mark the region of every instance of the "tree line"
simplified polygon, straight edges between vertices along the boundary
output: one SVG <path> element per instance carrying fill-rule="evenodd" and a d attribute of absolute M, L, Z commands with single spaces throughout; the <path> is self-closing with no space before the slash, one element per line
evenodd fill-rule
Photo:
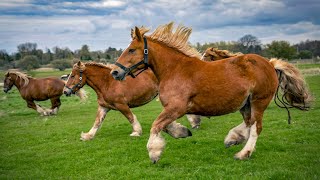
<path fill-rule="evenodd" d="M 19 68 L 25 70 L 29 70 L 41 67 L 52 67 L 61 70 L 72 67 L 73 61 L 75 59 L 79 59 L 83 61 L 93 61 L 107 63 L 114 63 L 124 50 L 110 47 L 102 51 L 90 51 L 89 46 L 84 44 L 79 50 L 72 51 L 68 48 L 62 48 L 55 46 L 52 50 L 48 49 L 44 50 L 38 49 L 36 43 L 27 42 L 17 46 L 18 51 L 9 55 L 5 50 L 0 50 L 0 69 Z M 209 47 L 214 47 L 221 49 L 228 50 L 232 52 L 241 52 L 245 54 L 250 53 L 258 54 L 268 58 L 272 57 L 286 59 L 284 60 L 301 59 L 307 59 L 318 58 L 320 55 L 320 40 L 308 40 L 292 45 L 287 41 L 273 41 L 269 44 L 263 45 L 259 39 L 251 34 L 247 34 L 239 39 L 238 41 L 223 41 L 211 43 L 205 43 L 203 44 L 197 43 L 193 46 L 200 52 L 204 52 Z"/>

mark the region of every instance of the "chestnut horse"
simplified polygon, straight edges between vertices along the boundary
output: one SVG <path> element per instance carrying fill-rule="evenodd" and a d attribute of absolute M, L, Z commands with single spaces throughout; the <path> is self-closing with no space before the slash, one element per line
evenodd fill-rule
<path fill-rule="evenodd" d="M 64 93 L 68 96 L 77 92 L 86 84 L 87 84 L 96 92 L 98 100 L 98 108 L 95 121 L 91 129 L 86 133 L 81 132 L 81 141 L 90 140 L 94 138 L 98 130 L 101 126 L 107 113 L 111 110 L 116 110 L 121 112 L 128 120 L 132 127 L 132 132 L 129 136 L 140 136 L 142 133 L 142 128 L 137 118 L 129 108 L 139 107 L 153 100 L 158 94 L 158 81 L 151 70 L 142 73 L 136 78 L 129 77 L 126 82 L 121 82 L 114 80 L 110 73 L 111 71 L 112 64 L 105 64 L 92 62 L 82 63 L 80 61 L 74 65 L 64 89 Z M 170 124 L 168 128 L 179 128 L 183 126 L 178 123 L 174 122 Z M 182 137 L 178 132 L 170 135 L 176 138 Z M 189 132 L 181 132 L 184 133 L 191 134 L 191 132 L 186 129 L 182 129 Z M 190 122 L 193 122 L 193 119 L 189 119 Z"/>
<path fill-rule="evenodd" d="M 224 141 L 226 147 L 246 142 L 242 150 L 235 155 L 236 159 L 245 159 L 250 157 L 255 148 L 256 141 L 262 130 L 262 122 L 263 114 L 266 109 L 279 88 L 285 91 L 285 98 L 288 104 L 299 109 L 306 110 L 309 108 L 311 97 L 304 81 L 301 75 L 297 69 L 289 63 L 279 60 L 270 61 L 258 55 L 253 54 L 249 54 L 237 56 L 218 61 L 207 62 L 201 61 L 198 52 L 188 45 L 188 39 L 192 29 L 182 26 L 177 27 L 173 32 L 173 23 L 158 27 L 152 34 L 147 36 L 136 27 L 132 35 L 132 40 L 127 49 L 125 49 L 115 64 L 119 67 L 114 67 L 111 73 L 116 80 L 124 80 L 129 73 L 134 73 L 139 70 L 143 70 L 148 68 L 152 69 L 159 82 L 160 99 L 164 109 L 153 123 L 150 132 L 150 136 L 147 145 L 150 159 L 154 164 L 158 161 L 165 146 L 165 141 L 161 134 L 162 131 L 168 132 L 167 126 L 172 122 L 187 113 L 208 116 L 218 116 L 234 112 L 239 110 L 243 117 L 243 122 L 239 125 L 230 130 Z M 181 128 L 177 130 L 172 127 L 171 131 L 179 131 Z"/>
<path fill-rule="evenodd" d="M 65 84 L 63 81 L 58 78 L 53 77 L 43 78 L 34 78 L 30 77 L 23 73 L 16 71 L 8 71 L 5 75 L 4 83 L 4 87 L 3 89 L 6 94 L 14 85 L 15 85 L 19 91 L 22 98 L 27 102 L 27 106 L 37 111 L 41 115 L 48 116 L 57 114 L 61 104 L 60 97 L 63 93 L 63 89 Z M 51 109 L 44 109 L 33 101 L 44 101 L 50 99 L 52 104 Z M 79 96 L 80 98 L 84 97 L 82 92 Z"/>

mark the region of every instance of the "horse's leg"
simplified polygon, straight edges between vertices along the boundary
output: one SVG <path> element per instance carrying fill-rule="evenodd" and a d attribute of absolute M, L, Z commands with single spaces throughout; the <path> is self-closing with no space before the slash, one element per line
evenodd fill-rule
<path fill-rule="evenodd" d="M 95 121 L 92 127 L 89 131 L 90 132 L 85 133 L 83 132 L 81 133 L 81 137 L 80 139 L 84 141 L 86 140 L 90 140 L 93 139 L 97 131 L 101 126 L 104 120 L 107 113 L 110 109 L 103 107 L 99 105 L 98 108 Z"/>
<path fill-rule="evenodd" d="M 170 108 L 166 107 L 160 114 L 157 119 L 153 122 L 152 127 L 150 131 L 150 136 L 147 144 L 147 148 L 149 153 L 149 156 L 152 162 L 155 163 L 159 160 L 162 152 L 165 146 L 165 141 L 163 137 L 161 135 L 161 131 L 165 129 L 168 125 L 178 118 L 184 115 L 184 112 L 177 108 Z M 171 134 L 171 128 L 168 127 L 165 131 Z"/>
<path fill-rule="evenodd" d="M 202 116 L 196 115 L 188 114 L 186 115 L 188 120 L 190 124 L 193 129 L 198 129 L 200 126 L 201 121 L 200 117 Z"/>
<path fill-rule="evenodd" d="M 233 146 L 231 145 L 236 145 L 240 144 L 245 141 L 249 138 L 250 123 L 251 113 L 251 105 L 249 99 L 248 99 L 245 105 L 240 109 L 240 113 L 242 114 L 243 118 L 244 121 L 239 125 L 230 130 L 224 141 L 225 146 L 228 147 Z"/>
<path fill-rule="evenodd" d="M 252 101 L 251 112 L 251 117 L 249 123 L 249 128 L 250 126 L 249 133 L 249 137 L 243 149 L 234 156 L 235 159 L 239 159 L 242 160 L 247 158 L 250 157 L 255 148 L 256 142 L 260 133 L 261 133 L 262 129 L 262 121 L 264 110 L 266 109 L 272 98 L 273 97 L 267 97 L 269 98 L 254 100 L 256 101 Z"/>
<path fill-rule="evenodd" d="M 116 106 L 119 111 L 127 118 L 129 122 L 132 126 L 132 134 L 131 132 L 130 136 L 141 136 L 142 132 L 142 128 L 138 120 L 137 119 L 137 118 L 132 112 L 128 106 L 129 105 L 123 104 L 117 104 L 117 106 Z"/>
<path fill-rule="evenodd" d="M 35 104 L 34 101 L 30 100 L 26 100 L 27 102 L 27 107 L 31 108 L 37 111 L 41 116 L 46 115 L 44 116 L 48 115 L 46 111 L 39 105 Z"/>
<path fill-rule="evenodd" d="M 52 103 L 51 109 L 48 111 L 50 111 L 50 115 L 53 115 L 51 114 L 56 115 L 58 112 L 59 108 L 61 104 L 60 97 L 57 97 L 49 99 L 51 100 L 51 105 Z"/>
<path fill-rule="evenodd" d="M 192 136 L 192 134 L 190 130 L 186 127 L 175 121 L 173 121 L 173 122 L 166 126 L 163 130 L 165 132 L 172 136 L 172 137 L 177 138 L 184 138 L 190 136 Z"/>

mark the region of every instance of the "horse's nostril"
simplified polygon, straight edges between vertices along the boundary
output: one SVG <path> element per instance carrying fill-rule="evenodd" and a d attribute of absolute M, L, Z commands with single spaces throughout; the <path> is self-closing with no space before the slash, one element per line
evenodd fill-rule
<path fill-rule="evenodd" d="M 117 70 L 113 70 L 115 71 L 112 71 L 112 75 L 115 76 L 117 76 L 119 72 Z"/>

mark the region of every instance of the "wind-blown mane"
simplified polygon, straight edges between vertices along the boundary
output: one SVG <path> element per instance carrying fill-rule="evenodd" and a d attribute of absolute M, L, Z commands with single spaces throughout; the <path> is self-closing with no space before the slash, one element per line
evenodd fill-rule
<path fill-rule="evenodd" d="M 243 55 L 241 52 L 233 53 L 229 52 L 231 51 L 225 50 L 219 50 L 218 48 L 210 47 L 209 48 L 208 47 L 204 53 L 205 55 L 207 55 L 205 54 L 210 55 L 214 57 L 214 59 L 220 59 L 232 57 L 236 56 Z"/>
<path fill-rule="evenodd" d="M 83 71 L 85 70 L 86 66 L 96 66 L 104 68 L 111 70 L 113 66 L 113 64 L 108 64 L 110 63 L 106 64 L 94 62 L 87 62 L 85 63 L 81 63 L 81 64 L 80 68 L 76 62 L 73 67 L 74 68 L 76 68 Z"/>
<path fill-rule="evenodd" d="M 188 40 L 190 35 L 193 29 L 180 25 L 174 30 L 174 24 L 175 23 L 171 22 L 170 23 L 160 26 L 150 35 L 146 37 L 148 37 L 152 40 L 154 40 L 163 43 L 168 46 L 175 49 L 184 54 L 190 57 L 195 57 L 199 59 L 201 58 L 201 56 L 199 52 L 195 49 L 189 45 Z M 142 26 L 139 30 L 142 36 L 147 32 L 150 31 L 146 28 Z M 132 29 L 131 35 L 133 39 L 135 38 L 135 34 L 133 30 Z"/>
<path fill-rule="evenodd" d="M 14 74 L 18 77 L 24 80 L 24 85 L 22 86 L 27 86 L 29 83 L 29 78 L 33 79 L 33 78 L 24 73 L 17 71 L 9 71 L 5 74 L 7 75 L 10 74 Z"/>

